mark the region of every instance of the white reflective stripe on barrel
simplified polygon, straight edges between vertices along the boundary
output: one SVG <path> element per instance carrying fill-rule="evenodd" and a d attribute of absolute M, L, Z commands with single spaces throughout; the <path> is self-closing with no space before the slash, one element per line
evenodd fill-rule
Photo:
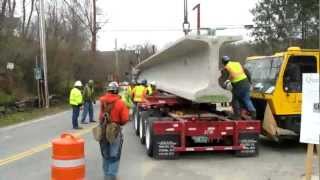
<path fill-rule="evenodd" d="M 71 167 L 75 167 L 79 166 L 84 165 L 84 158 L 80 158 L 82 159 L 66 160 L 57 160 L 53 159 L 52 162 L 52 166 L 57 167 L 66 168 Z"/>

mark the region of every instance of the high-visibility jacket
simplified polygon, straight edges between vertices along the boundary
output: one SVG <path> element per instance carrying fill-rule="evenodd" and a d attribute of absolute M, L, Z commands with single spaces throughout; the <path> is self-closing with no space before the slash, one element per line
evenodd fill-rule
<path fill-rule="evenodd" d="M 147 95 L 151 96 L 153 93 L 153 91 L 151 85 L 148 85 L 147 90 Z"/>
<path fill-rule="evenodd" d="M 81 92 L 78 88 L 74 87 L 71 91 L 70 93 L 69 100 L 69 104 L 72 105 L 77 106 L 82 104 L 83 102 L 83 97 Z"/>
<path fill-rule="evenodd" d="M 235 62 L 231 61 L 226 64 L 225 68 L 228 72 L 229 74 L 229 78 L 232 83 L 236 83 L 247 78 L 247 77 L 244 70 L 242 66 L 239 62 Z"/>
<path fill-rule="evenodd" d="M 123 101 L 129 109 L 133 106 L 133 104 L 130 93 L 128 88 L 127 88 L 125 89 L 124 89 L 121 91 L 119 93 L 120 96 Z"/>
<path fill-rule="evenodd" d="M 138 85 L 137 87 L 136 85 L 132 91 L 132 95 L 134 103 L 135 102 L 143 102 L 145 98 L 147 91 L 146 87 L 142 85 Z"/>
<path fill-rule="evenodd" d="M 132 94 L 132 89 L 130 85 L 129 85 L 127 89 L 128 94 L 131 96 Z"/>
<path fill-rule="evenodd" d="M 87 84 L 84 89 L 83 92 L 83 100 L 86 101 L 92 102 L 95 101 L 95 95 L 94 88 L 89 86 L 88 84 Z"/>

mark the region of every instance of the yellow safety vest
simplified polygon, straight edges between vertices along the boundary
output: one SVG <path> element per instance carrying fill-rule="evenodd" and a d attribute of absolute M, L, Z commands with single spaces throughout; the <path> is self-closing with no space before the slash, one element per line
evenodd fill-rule
<path fill-rule="evenodd" d="M 150 97 L 152 95 L 153 91 L 151 85 L 148 85 L 147 89 L 147 93 Z"/>
<path fill-rule="evenodd" d="M 225 65 L 225 69 L 229 72 L 229 78 L 232 83 L 236 83 L 247 78 L 247 77 L 242 67 L 242 66 L 239 62 L 235 62 L 229 61 L 231 62 L 228 62 L 226 66 Z"/>
<path fill-rule="evenodd" d="M 133 96 L 134 94 L 133 101 L 136 102 L 140 102 L 144 101 L 144 97 L 146 93 L 146 88 L 144 86 L 140 85 L 138 86 L 136 86 L 133 90 Z"/>
<path fill-rule="evenodd" d="M 83 100 L 82 94 L 80 90 L 77 88 L 73 88 L 70 93 L 69 102 L 70 105 L 74 105 L 77 106 L 81 104 L 82 104 Z"/>
<path fill-rule="evenodd" d="M 131 98 L 132 93 L 132 89 L 130 85 L 129 85 L 127 89 L 127 91 Z"/>

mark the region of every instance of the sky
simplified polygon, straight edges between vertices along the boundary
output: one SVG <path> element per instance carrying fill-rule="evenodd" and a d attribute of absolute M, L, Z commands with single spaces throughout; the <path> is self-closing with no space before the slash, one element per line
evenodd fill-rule
<path fill-rule="evenodd" d="M 118 48 L 127 47 L 138 44 L 151 43 L 156 45 L 160 49 L 172 42 L 173 42 L 185 35 L 182 31 L 183 13 L 183 0 L 97 0 L 97 6 L 105 13 L 103 18 L 107 18 L 109 21 L 101 30 L 98 35 L 98 50 L 104 51 L 107 50 L 113 50 L 115 46 L 115 39 L 117 39 L 118 44 Z M 210 28 L 227 26 L 228 27 L 242 26 L 243 25 L 252 24 L 253 15 L 248 11 L 253 8 L 258 0 L 188 0 L 189 21 L 192 29 L 196 29 L 196 11 L 191 10 L 196 4 L 200 3 L 201 7 L 201 27 L 210 27 Z M 240 28 L 238 29 L 230 29 L 217 32 L 218 35 L 243 35 L 245 39 L 249 38 L 246 30 Z"/>

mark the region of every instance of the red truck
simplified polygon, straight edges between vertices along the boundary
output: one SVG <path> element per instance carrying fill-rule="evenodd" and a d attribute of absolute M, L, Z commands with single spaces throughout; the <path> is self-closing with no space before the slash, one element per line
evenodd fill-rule
<path fill-rule="evenodd" d="M 256 120 L 232 120 L 228 119 L 227 113 L 223 111 L 218 111 L 216 104 L 204 103 L 196 103 L 173 95 L 165 92 L 163 92 L 156 95 L 147 97 L 144 103 L 138 103 L 134 110 L 133 117 L 134 125 L 134 129 L 139 138 L 141 143 L 145 145 L 146 151 L 149 156 L 159 159 L 175 159 L 180 153 L 187 152 L 220 151 L 233 151 L 235 155 L 244 157 L 257 155 L 258 151 L 260 128 L 260 121 Z"/>

